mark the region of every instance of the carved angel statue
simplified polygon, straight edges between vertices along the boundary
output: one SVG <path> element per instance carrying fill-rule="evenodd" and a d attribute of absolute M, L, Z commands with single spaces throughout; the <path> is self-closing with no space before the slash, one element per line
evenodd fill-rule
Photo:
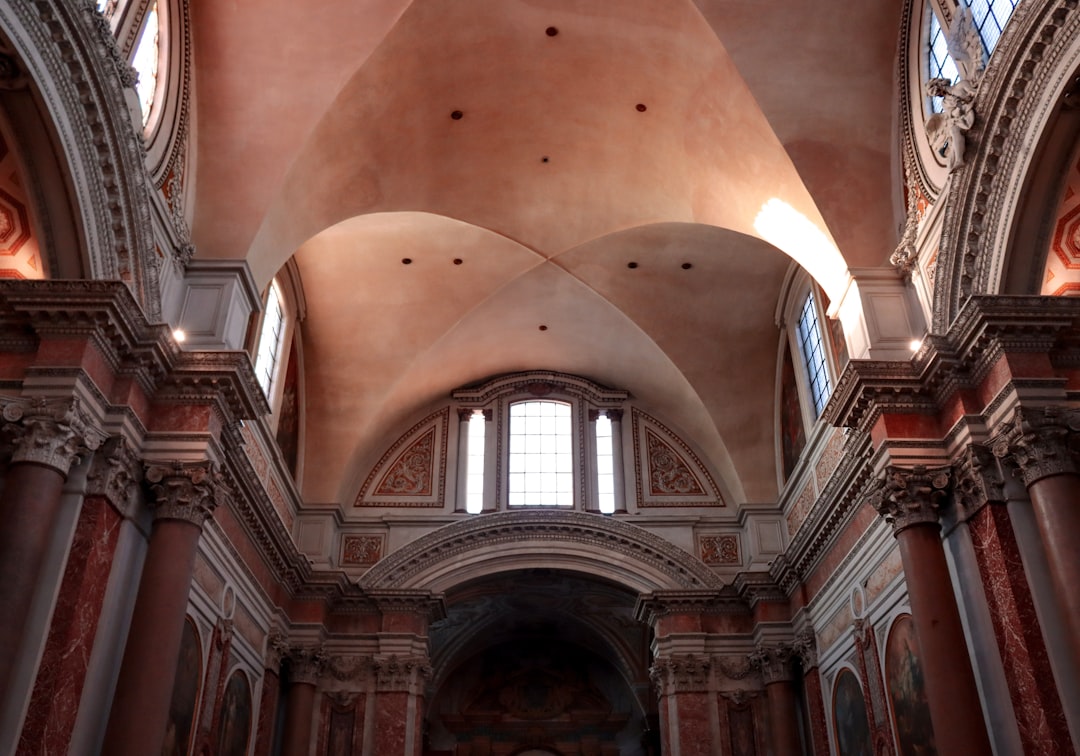
<path fill-rule="evenodd" d="M 947 49 L 960 74 L 955 82 L 941 77 L 930 79 L 926 85 L 926 91 L 930 97 L 942 97 L 942 112 L 933 114 L 926 122 L 926 129 L 934 150 L 947 160 L 947 169 L 950 173 L 964 164 L 964 155 L 966 144 L 966 132 L 974 125 L 975 113 L 972 105 L 977 89 L 983 66 L 981 39 L 972 19 L 970 8 L 962 7 L 957 13 L 947 35 Z"/>

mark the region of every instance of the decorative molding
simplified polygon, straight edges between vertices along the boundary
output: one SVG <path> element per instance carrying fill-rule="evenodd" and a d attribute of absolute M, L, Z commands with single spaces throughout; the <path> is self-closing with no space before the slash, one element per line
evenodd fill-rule
<path fill-rule="evenodd" d="M 726 506 L 725 502 L 708 468 L 686 442 L 665 425 L 637 407 L 633 407 L 631 413 L 635 479 L 638 506 L 642 508 L 702 506 Z"/>
<path fill-rule="evenodd" d="M 446 466 L 449 432 L 450 407 L 444 407 L 420 420 L 395 441 L 369 473 L 354 503 L 355 507 L 384 507 L 443 508 L 445 501 Z"/>
<path fill-rule="evenodd" d="M 698 537 L 699 552 L 704 563 L 711 565 L 737 565 L 741 564 L 738 534 L 703 534 Z"/>
<path fill-rule="evenodd" d="M 82 454 L 96 449 L 105 441 L 105 434 L 85 412 L 76 398 L 49 399 L 41 397 L 0 397 L 0 410 L 4 423 L 4 430 L 14 438 L 13 462 L 26 462 L 46 466 L 66 477 L 75 460 Z"/>
<path fill-rule="evenodd" d="M 664 579 L 670 588 L 720 588 L 722 583 L 712 570 L 695 557 L 645 529 L 614 519 L 591 514 L 550 510 L 493 513 L 463 520 L 421 537 L 383 559 L 361 578 L 360 585 L 367 589 L 411 586 L 423 580 L 425 575 L 436 575 L 469 553 L 485 552 L 495 559 L 513 554 L 515 547 L 544 546 L 549 559 L 558 560 L 551 547 L 559 542 L 590 550 L 597 560 L 615 561 L 623 572 L 640 580 L 645 576 L 652 580 Z"/>
<path fill-rule="evenodd" d="M 340 562 L 341 566 L 369 566 L 378 562 L 382 557 L 385 546 L 385 537 L 380 534 L 343 534 L 342 539 Z"/>
<path fill-rule="evenodd" d="M 152 495 L 155 520 L 174 519 L 186 521 L 201 527 L 221 502 L 226 499 L 230 492 L 216 464 L 208 461 L 192 462 L 175 461 L 170 464 L 146 464 L 145 475 Z"/>
<path fill-rule="evenodd" d="M 884 470 L 884 477 L 872 482 L 864 494 L 865 500 L 892 526 L 894 535 L 911 526 L 926 524 L 938 525 L 942 507 L 947 501 L 952 470 L 948 467 L 928 469 L 920 464 L 909 469 L 890 465 Z"/>
<path fill-rule="evenodd" d="M 749 608 L 743 599 L 730 586 L 719 590 L 666 590 L 644 594 L 638 597 L 634 611 L 634 619 L 655 628 L 657 621 L 663 617 L 680 614 L 698 615 L 721 614 L 746 614 Z"/>

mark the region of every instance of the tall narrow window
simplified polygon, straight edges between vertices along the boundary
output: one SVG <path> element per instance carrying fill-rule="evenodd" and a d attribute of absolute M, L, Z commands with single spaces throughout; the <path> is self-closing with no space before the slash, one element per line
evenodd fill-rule
<path fill-rule="evenodd" d="M 573 465 L 571 408 L 569 404 L 551 401 L 524 401 L 510 406 L 508 505 L 513 506 L 573 506 Z"/>
<path fill-rule="evenodd" d="M 255 369 L 258 381 L 267 397 L 270 397 L 282 347 L 285 322 L 284 304 L 280 289 L 275 279 L 271 285 L 266 305 L 255 364 Z"/>
<path fill-rule="evenodd" d="M 971 9 L 973 22 L 980 36 L 986 57 L 990 56 L 994 49 L 1019 0 L 964 0 Z"/>
<path fill-rule="evenodd" d="M 159 22 L 157 4 L 155 2 L 148 12 L 133 57 L 132 64 L 138 73 L 138 80 L 136 87 L 142 113 L 142 124 L 144 128 L 148 125 L 156 99 L 160 56 Z"/>
<path fill-rule="evenodd" d="M 814 410 L 814 418 L 818 417 L 823 409 L 831 392 L 831 388 L 826 359 L 813 293 L 807 295 L 800 313 L 797 329 L 798 339 L 806 368 Z"/>
<path fill-rule="evenodd" d="M 596 432 L 597 495 L 600 513 L 611 514 L 615 512 L 614 467 L 614 456 L 611 420 L 605 412 L 598 416 L 595 424 Z"/>
<path fill-rule="evenodd" d="M 473 410 L 468 422 L 467 445 L 466 491 L 466 511 L 471 514 L 481 513 L 483 509 L 483 497 L 484 489 L 486 420 L 483 410 Z"/>

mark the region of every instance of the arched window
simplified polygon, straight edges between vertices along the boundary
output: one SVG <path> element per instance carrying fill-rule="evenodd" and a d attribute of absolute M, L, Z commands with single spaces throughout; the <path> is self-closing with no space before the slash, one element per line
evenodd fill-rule
<path fill-rule="evenodd" d="M 954 81 L 958 78 L 959 73 L 955 64 L 948 51 L 948 45 L 944 28 L 928 2 L 924 13 L 929 19 L 929 25 L 927 33 L 927 55 L 928 79 L 939 78 L 944 78 Z M 935 113 L 941 112 L 943 107 L 943 97 L 930 97 L 930 110 Z"/>
<path fill-rule="evenodd" d="M 153 128 L 151 117 L 157 111 L 163 82 L 159 74 L 164 51 L 162 42 L 161 25 L 158 10 L 158 3 L 154 2 L 146 14 L 141 31 L 133 53 L 132 64 L 138 73 L 138 80 L 136 87 L 142 115 L 142 126 L 148 130 Z"/>
<path fill-rule="evenodd" d="M 279 366 L 286 324 L 284 300 L 276 278 L 271 284 L 266 300 L 255 363 L 255 370 L 258 381 L 268 399 L 272 397 L 272 393 Z"/>
<path fill-rule="evenodd" d="M 826 354 L 813 291 L 811 290 L 806 296 L 801 307 L 796 329 L 799 346 L 806 372 L 815 419 L 820 415 L 831 393 L 831 383 Z"/>
<path fill-rule="evenodd" d="M 992 54 L 995 47 L 1005 26 L 1009 20 L 1019 0 L 965 0 L 965 4 L 971 9 L 973 21 L 981 39 L 986 59 Z"/>

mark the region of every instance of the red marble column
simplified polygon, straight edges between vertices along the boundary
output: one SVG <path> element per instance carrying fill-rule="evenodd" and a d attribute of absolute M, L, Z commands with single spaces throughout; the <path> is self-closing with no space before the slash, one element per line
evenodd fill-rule
<path fill-rule="evenodd" d="M 946 491 L 950 481 L 950 471 L 946 468 L 931 470 L 921 467 L 907 469 L 889 466 L 883 482 L 871 494 L 870 501 L 893 527 L 904 568 L 909 600 L 922 654 L 925 687 L 938 749 L 943 754 L 992 753 L 940 534 L 938 511 L 948 495 Z"/>
<path fill-rule="evenodd" d="M 715 706 L 715 693 L 711 693 L 712 664 L 708 658 L 694 655 L 671 654 L 657 659 L 650 673 L 659 694 L 659 706 L 662 747 L 662 753 L 684 756 L 710 756 L 720 746 L 714 742 L 710 723 L 716 715 L 709 709 Z"/>
<path fill-rule="evenodd" d="M 1080 428 L 1080 411 L 1068 411 L 1053 406 L 1034 410 L 1017 408 L 1011 421 L 993 443 L 994 455 L 1004 458 L 1010 458 L 1019 468 L 1027 487 L 1036 521 L 1045 549 L 1055 596 L 1068 631 L 1065 635 L 1071 639 L 1073 659 L 1080 660 L 1080 525 L 1080 477 L 1075 459 L 1069 448 L 1070 441 L 1074 441 Z"/>
<path fill-rule="evenodd" d="M 0 648 L 6 651 L 0 654 L 0 701 L 13 695 L 11 679 L 19 652 L 23 645 L 26 624 L 60 511 L 63 486 L 72 465 L 81 451 L 98 447 L 105 437 L 92 424 L 73 399 L 66 400 L 9 398 L 1 400 L 5 430 L 15 435 L 15 450 L 6 477 L 0 502 L 4 515 L 4 526 L 0 530 Z"/>
<path fill-rule="evenodd" d="M 751 663 L 760 670 L 765 686 L 769 710 L 769 730 L 773 753 L 797 755 L 803 753 L 798 731 L 798 721 L 799 715 L 795 691 L 793 667 L 794 649 L 790 644 L 769 645 L 759 645 L 750 656 Z"/>
<path fill-rule="evenodd" d="M 815 634 L 811 631 L 797 637 L 794 648 L 802 665 L 806 703 L 812 749 L 814 756 L 829 756 L 828 728 L 821 679 L 818 666 L 816 639 Z"/>
<path fill-rule="evenodd" d="M 422 724 L 425 685 L 431 673 L 426 656 L 403 657 L 390 656 L 374 659 L 374 670 L 376 678 L 375 699 L 375 753 L 388 756 L 420 756 L 423 747 Z"/>
<path fill-rule="evenodd" d="M 210 462 L 178 463 L 148 466 L 146 473 L 154 500 L 155 516 L 102 751 L 113 756 L 143 756 L 160 753 L 164 738 L 198 542 L 204 522 L 215 507 L 223 487 Z"/>
<path fill-rule="evenodd" d="M 319 675 L 325 663 L 325 656 L 320 648 L 294 648 L 289 655 L 290 685 L 287 691 L 287 702 L 281 753 L 281 756 L 308 756 L 309 752 Z"/>

